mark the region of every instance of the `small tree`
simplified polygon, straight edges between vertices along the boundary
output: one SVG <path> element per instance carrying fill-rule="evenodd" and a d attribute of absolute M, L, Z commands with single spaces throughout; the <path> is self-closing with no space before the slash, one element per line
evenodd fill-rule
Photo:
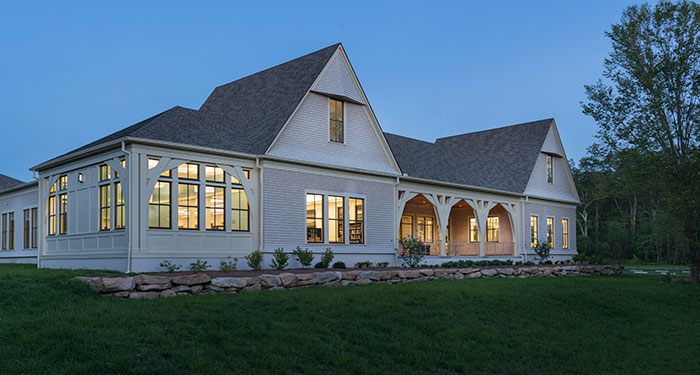
<path fill-rule="evenodd" d="M 403 253 L 400 257 L 403 261 L 408 267 L 416 267 L 422 262 L 425 257 L 425 254 L 423 250 L 423 242 L 419 239 L 411 236 L 400 239 L 400 243 L 403 249 Z"/>
<path fill-rule="evenodd" d="M 237 262 L 238 260 L 237 258 L 233 258 L 229 255 L 226 259 L 222 259 L 220 262 L 220 270 L 224 272 L 228 272 L 232 271 L 236 269 Z"/>
<path fill-rule="evenodd" d="M 283 248 L 278 248 L 274 250 L 273 259 L 270 266 L 278 270 L 281 270 L 287 267 L 289 258 L 290 257 L 288 253 L 285 253 Z"/>
<path fill-rule="evenodd" d="M 323 255 L 322 254 L 320 263 L 324 266 L 321 268 L 329 268 L 330 265 L 334 257 L 334 254 L 331 248 L 327 248 Z"/>
<path fill-rule="evenodd" d="M 535 248 L 534 249 L 535 253 L 538 255 L 540 263 L 544 263 L 550 256 L 551 248 L 548 242 L 539 242 Z"/>
<path fill-rule="evenodd" d="M 293 251 L 293 253 L 296 257 L 300 264 L 304 267 L 308 267 L 312 264 L 314 257 L 312 252 L 307 248 L 308 249 L 303 249 L 299 246 L 297 246 Z"/>
<path fill-rule="evenodd" d="M 252 252 L 244 257 L 246 260 L 249 267 L 254 270 L 260 270 L 261 268 L 262 261 L 263 259 L 262 252 L 258 250 Z"/>

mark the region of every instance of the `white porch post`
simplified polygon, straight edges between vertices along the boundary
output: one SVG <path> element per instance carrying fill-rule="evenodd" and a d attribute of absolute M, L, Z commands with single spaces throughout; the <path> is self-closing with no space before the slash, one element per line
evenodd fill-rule
<path fill-rule="evenodd" d="M 515 211 L 515 205 L 507 203 L 499 203 L 508 213 L 510 217 L 510 221 L 514 245 L 513 252 L 514 257 L 518 248 L 519 241 L 518 236 L 516 232 L 516 228 L 518 228 L 518 222 L 517 215 Z"/>
<path fill-rule="evenodd" d="M 412 199 L 418 195 L 418 193 L 411 192 L 403 190 L 398 190 L 398 194 L 402 195 L 396 200 L 397 204 L 395 208 L 395 216 L 397 220 L 395 224 L 395 237 L 400 241 L 399 234 L 399 230 L 401 221 L 401 217 L 403 213 L 406 203 L 411 199 Z M 397 247 L 398 249 L 398 242 Z"/>
<path fill-rule="evenodd" d="M 441 196 L 434 194 L 430 194 L 425 196 L 434 206 L 436 213 L 436 218 L 438 223 L 440 240 L 439 245 L 440 255 L 445 257 L 446 239 L 446 232 L 449 221 L 449 217 L 452 206 L 458 201 L 452 197 L 445 196 Z"/>
<path fill-rule="evenodd" d="M 485 242 L 486 226 L 488 214 L 492 208 L 496 206 L 497 203 L 493 202 L 487 202 L 482 200 L 468 199 L 467 202 L 472 208 L 474 210 L 477 221 L 478 228 L 479 232 L 480 254 L 481 257 L 485 256 Z"/>

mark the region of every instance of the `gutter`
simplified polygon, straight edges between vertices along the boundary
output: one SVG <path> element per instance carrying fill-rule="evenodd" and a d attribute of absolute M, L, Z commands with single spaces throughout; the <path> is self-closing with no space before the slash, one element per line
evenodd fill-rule
<path fill-rule="evenodd" d="M 260 238 L 259 243 L 258 250 L 262 252 L 264 247 L 263 214 L 264 207 L 263 200 L 264 194 L 262 193 L 263 187 L 263 170 L 262 166 L 259 161 L 259 157 L 256 157 L 256 167 L 259 172 L 259 186 L 258 190 L 259 202 L 259 210 L 258 214 L 259 218 L 259 228 Z"/>

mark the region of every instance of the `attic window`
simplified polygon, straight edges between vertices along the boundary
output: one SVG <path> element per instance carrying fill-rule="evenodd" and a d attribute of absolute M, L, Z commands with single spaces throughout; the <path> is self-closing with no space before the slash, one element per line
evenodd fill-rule
<path fill-rule="evenodd" d="M 552 155 L 546 155 L 546 179 L 547 183 L 553 183 L 553 168 Z"/>
<path fill-rule="evenodd" d="M 344 132 L 343 109 L 343 102 L 333 99 L 329 99 L 330 111 L 330 122 L 329 120 L 330 128 L 330 141 L 341 143 L 345 142 L 344 141 Z"/>

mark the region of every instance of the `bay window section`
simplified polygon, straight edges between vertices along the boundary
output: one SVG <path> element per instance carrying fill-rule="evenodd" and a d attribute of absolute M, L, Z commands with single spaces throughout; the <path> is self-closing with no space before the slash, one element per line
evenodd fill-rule
<path fill-rule="evenodd" d="M 149 228 L 167 229 L 171 228 L 170 222 L 171 204 L 170 200 L 171 182 L 167 181 L 157 181 L 149 201 Z"/>
<path fill-rule="evenodd" d="M 478 225 L 477 221 L 475 217 L 471 217 L 469 220 L 469 238 L 470 242 L 479 242 L 479 234 Z"/>
<path fill-rule="evenodd" d="M 243 188 L 235 186 L 231 188 L 231 231 L 249 231 L 249 205 L 248 198 Z"/>
<path fill-rule="evenodd" d="M 306 209 L 307 213 L 306 217 L 307 235 L 307 242 L 312 243 L 321 243 L 324 241 L 323 236 L 323 195 L 319 194 L 306 194 Z"/>
<path fill-rule="evenodd" d="M 349 220 L 350 244 L 364 244 L 364 199 L 358 198 L 349 198 Z"/>
<path fill-rule="evenodd" d="M 178 183 L 178 229 L 191 229 L 195 230 L 199 228 L 199 184 Z M 180 176 L 180 170 L 177 175 Z"/>
<path fill-rule="evenodd" d="M 224 199 L 225 187 L 213 186 L 205 186 L 205 204 L 206 226 L 206 230 L 219 230 L 223 231 L 225 229 L 224 224 L 224 213 L 225 203 Z"/>
<path fill-rule="evenodd" d="M 538 242 L 538 217 L 536 216 L 531 216 L 530 218 L 531 246 L 533 248 L 537 246 Z"/>
<path fill-rule="evenodd" d="M 329 227 L 329 243 L 344 243 L 344 197 L 338 196 L 328 196 L 328 205 Z"/>
<path fill-rule="evenodd" d="M 499 242 L 499 217 L 488 217 L 487 220 L 487 241 L 490 242 Z"/>
<path fill-rule="evenodd" d="M 111 193 L 110 184 L 99 186 L 99 190 L 100 224 L 100 230 L 111 230 Z"/>

